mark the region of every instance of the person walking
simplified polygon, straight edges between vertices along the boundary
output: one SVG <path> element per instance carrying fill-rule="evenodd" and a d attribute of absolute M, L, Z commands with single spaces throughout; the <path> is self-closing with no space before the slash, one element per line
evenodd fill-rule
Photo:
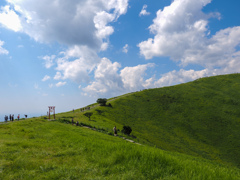
<path fill-rule="evenodd" d="M 117 136 L 117 130 L 116 125 L 113 129 L 114 135 L 115 136 Z"/>
<path fill-rule="evenodd" d="M 20 115 L 19 113 L 17 119 L 18 117 L 18 122 L 20 118 Z"/>

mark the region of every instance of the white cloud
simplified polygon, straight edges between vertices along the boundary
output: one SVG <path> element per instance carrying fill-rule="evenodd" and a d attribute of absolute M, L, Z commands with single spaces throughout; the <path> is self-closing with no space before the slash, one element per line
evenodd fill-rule
<path fill-rule="evenodd" d="M 112 63 L 109 59 L 105 58 L 103 58 L 95 71 L 95 80 L 91 84 L 84 88 L 83 89 L 86 93 L 91 94 L 98 94 L 112 96 L 117 95 L 121 93 L 125 93 L 130 91 L 134 91 L 152 86 L 151 81 L 152 83 L 152 78 L 145 80 L 144 78 L 145 72 L 149 67 L 153 67 L 155 65 L 151 63 L 144 65 L 140 65 L 133 67 L 126 67 L 119 72 L 119 70 L 121 66 L 120 64 L 116 62 Z"/>
<path fill-rule="evenodd" d="M 16 32 L 21 30 L 22 28 L 20 19 L 16 12 L 12 9 L 11 9 L 9 5 L 8 5 L 4 7 L 1 7 L 0 12 L 0 24 L 1 24 L 5 27 L 10 29 Z"/>
<path fill-rule="evenodd" d="M 129 47 L 129 45 L 127 43 L 123 48 L 123 50 L 121 50 L 125 53 L 128 53 Z"/>
<path fill-rule="evenodd" d="M 45 61 L 44 64 L 47 69 L 51 68 L 54 64 L 54 60 L 56 57 L 57 56 L 53 55 L 50 56 L 47 55 L 41 58 Z"/>
<path fill-rule="evenodd" d="M 123 86 L 121 78 L 119 74 L 117 73 L 119 69 L 121 66 L 120 64 L 116 62 L 112 63 L 109 59 L 105 58 L 104 57 L 98 65 L 95 71 L 95 81 L 93 82 L 85 88 L 83 88 L 84 91 L 89 93 L 92 94 L 98 93 L 102 94 L 107 93 L 113 90 L 118 93 L 123 90 Z"/>
<path fill-rule="evenodd" d="M 38 42 L 48 43 L 55 42 L 62 44 L 67 45 L 67 50 L 56 56 L 55 55 L 42 57 L 45 68 L 50 68 L 56 63 L 57 67 L 53 70 L 56 70 L 55 80 L 65 80 L 69 79 L 78 83 L 90 81 L 90 75 L 99 64 L 100 63 L 100 59 L 97 54 L 99 51 L 103 51 L 107 49 L 109 45 L 109 36 L 114 33 L 114 29 L 111 23 L 117 21 L 119 17 L 127 12 L 128 4 L 128 0 L 112 0 L 108 1 L 104 0 L 80 0 L 69 1 L 61 0 L 48 2 L 48 0 L 35 0 L 34 2 L 31 0 L 7 0 L 8 5 L 4 7 L 8 14 L 12 13 L 18 21 L 18 28 L 14 28 L 9 26 L 7 28 L 25 33 Z M 12 19 L 7 19 L 13 23 Z"/>
<path fill-rule="evenodd" d="M 157 16 L 154 20 L 152 25 L 149 28 L 152 33 L 156 35 L 154 38 L 150 38 L 146 41 L 141 42 L 139 45 L 141 54 L 145 56 L 146 59 L 150 59 L 155 56 L 167 56 L 176 61 L 180 61 L 182 65 L 194 64 L 198 64 L 208 68 L 221 67 L 225 67 L 234 59 L 239 58 L 237 48 L 240 44 L 240 27 L 227 28 L 219 31 L 213 36 L 209 38 L 208 22 L 207 18 L 212 17 L 220 17 L 219 13 L 212 13 L 209 15 L 204 14 L 201 10 L 205 5 L 211 2 L 211 0 L 175 0 L 171 5 L 157 12 Z"/>
<path fill-rule="evenodd" d="M 146 86 L 149 86 L 149 80 L 144 80 L 144 74 L 147 69 L 147 68 L 155 66 L 154 65 L 153 63 L 149 63 L 149 64 L 140 65 L 133 67 L 126 67 L 122 70 L 121 71 L 120 75 L 122 79 L 124 86 L 124 88 L 130 91 L 135 91 L 140 89 L 147 88 Z"/>
<path fill-rule="evenodd" d="M 89 75 L 94 69 L 100 61 L 100 59 L 95 51 L 85 46 L 73 46 L 66 51 L 62 53 L 64 56 L 57 59 L 57 65 L 56 70 L 58 71 L 55 76 L 54 79 L 58 80 L 61 79 L 63 80 L 68 79 L 78 83 L 84 82 L 88 82 L 90 80 Z M 74 59 L 75 60 L 70 60 L 70 59 Z"/>
<path fill-rule="evenodd" d="M 50 79 L 51 77 L 47 75 L 45 75 L 43 79 L 42 80 L 42 81 L 46 81 Z"/>
<path fill-rule="evenodd" d="M 146 7 L 147 9 L 147 5 L 143 5 L 141 12 L 140 11 L 139 16 L 145 16 L 150 15 L 150 12 L 147 12 Z"/>
<path fill-rule="evenodd" d="M 66 82 L 58 82 L 56 85 L 56 87 L 60 87 L 66 85 Z"/>
<path fill-rule="evenodd" d="M 9 52 L 1 46 L 5 45 L 4 44 L 4 41 L 1 41 L 0 39 L 0 54 L 5 54 L 6 56 Z"/>
<path fill-rule="evenodd" d="M 108 24 L 116 20 L 117 20 L 119 16 L 126 13 L 128 6 L 128 0 L 110 0 L 112 1 L 98 0 L 93 1 L 91 0 L 71 1 L 60 0 L 56 1 L 40 0 L 36 1 L 28 0 L 21 1 L 17 0 L 8 0 L 8 5 L 2 8 L 2 12 L 0 15 L 0 23 L 15 31 L 21 31 L 27 34 L 31 37 L 40 42 L 57 42 L 72 46 L 74 45 L 83 46 L 87 46 L 94 49 L 100 50 L 103 43 L 106 43 L 106 40 L 114 31 L 113 27 Z"/>

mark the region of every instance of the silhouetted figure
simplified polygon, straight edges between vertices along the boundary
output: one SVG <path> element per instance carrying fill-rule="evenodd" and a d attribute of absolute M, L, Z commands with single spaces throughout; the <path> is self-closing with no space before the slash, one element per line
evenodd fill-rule
<path fill-rule="evenodd" d="M 113 129 L 114 135 L 115 136 L 117 136 L 117 130 L 116 125 Z"/>
<path fill-rule="evenodd" d="M 79 126 L 79 122 L 77 120 L 76 125 L 77 126 Z"/>

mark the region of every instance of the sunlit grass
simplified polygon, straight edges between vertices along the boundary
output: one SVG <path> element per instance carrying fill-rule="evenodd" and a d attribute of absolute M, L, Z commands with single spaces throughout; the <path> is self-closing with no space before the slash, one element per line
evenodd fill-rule
<path fill-rule="evenodd" d="M 112 107 L 97 107 L 89 110 L 93 112 L 92 121 L 89 121 L 87 117 L 82 116 L 82 112 L 69 112 L 68 116 L 74 116 L 74 119 L 88 124 L 94 127 L 105 128 L 110 132 L 115 124 L 120 131 L 124 125 L 129 125 L 133 130 L 132 134 L 137 137 L 135 141 L 158 147 L 165 150 L 172 151 L 205 158 L 217 162 L 236 166 L 240 167 L 240 152 L 239 154 L 240 140 L 240 77 L 239 73 L 231 75 L 218 76 L 207 78 L 203 78 L 196 81 L 175 86 L 156 89 L 144 90 L 139 92 L 131 93 L 120 98 L 113 98 L 111 102 Z M 67 116 L 64 114 L 57 117 Z"/>
<path fill-rule="evenodd" d="M 1 145 L 0 154 L 0 179 L 128 179 L 207 179 L 240 179 L 240 174 L 238 169 L 230 168 L 199 158 L 194 158 L 186 155 L 171 153 L 152 147 L 134 144 L 123 140 L 123 139 L 81 127 L 72 126 L 71 124 L 66 124 L 55 121 L 51 121 L 36 119 L 10 123 L 0 126 L 0 141 Z"/>

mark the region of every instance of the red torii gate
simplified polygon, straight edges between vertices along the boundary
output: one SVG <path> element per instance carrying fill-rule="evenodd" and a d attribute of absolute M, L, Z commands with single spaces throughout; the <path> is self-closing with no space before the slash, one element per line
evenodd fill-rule
<path fill-rule="evenodd" d="M 48 112 L 49 116 L 49 121 L 50 119 L 50 112 L 53 112 L 54 114 L 53 113 L 54 117 L 55 120 L 55 106 L 48 106 L 49 110 L 49 114 Z"/>

